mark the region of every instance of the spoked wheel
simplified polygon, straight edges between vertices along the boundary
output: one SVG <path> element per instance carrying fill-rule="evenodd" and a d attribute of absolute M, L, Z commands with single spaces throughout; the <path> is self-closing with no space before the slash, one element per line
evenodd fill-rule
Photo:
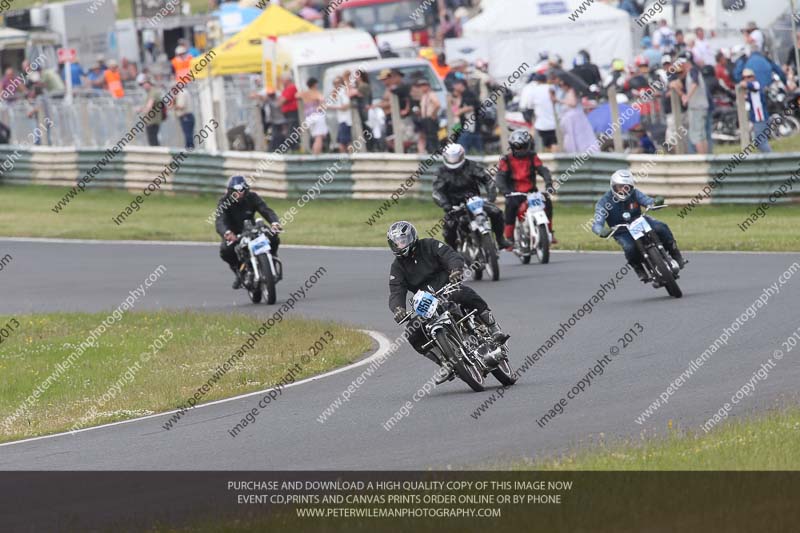
<path fill-rule="evenodd" d="M 271 305 L 275 304 L 277 297 L 275 284 L 276 284 L 275 278 L 270 267 L 269 261 L 266 254 L 263 254 L 258 256 L 259 269 L 261 274 L 260 287 L 260 292 L 261 296 L 258 300 L 264 300 L 267 305 Z"/>
<path fill-rule="evenodd" d="M 781 122 L 777 124 L 775 131 L 778 137 L 788 137 L 792 136 L 796 134 L 800 131 L 800 122 L 792 116 L 785 116 Z"/>
<path fill-rule="evenodd" d="M 436 338 L 437 344 L 444 354 L 447 361 L 459 361 L 452 367 L 461 380 L 468 384 L 473 391 L 478 392 L 484 391 L 484 377 L 480 370 L 471 364 L 465 363 L 464 359 L 460 357 L 459 348 L 459 343 L 454 339 L 450 333 L 444 330 L 439 330 L 436 334 Z"/>
<path fill-rule="evenodd" d="M 549 263 L 550 253 L 550 243 L 547 228 L 544 224 L 537 227 L 538 235 L 538 243 L 536 247 L 536 255 L 538 260 L 541 264 L 545 264 Z"/>
<path fill-rule="evenodd" d="M 250 299 L 252 303 L 257 304 L 261 302 L 262 298 L 262 292 L 259 286 L 252 289 L 248 289 L 248 294 Z"/>
<path fill-rule="evenodd" d="M 497 249 L 492 235 L 488 234 L 482 236 L 481 245 L 484 256 L 487 273 L 493 281 L 498 281 L 500 276 L 500 270 Z"/>
<path fill-rule="evenodd" d="M 525 234 L 525 232 L 520 230 L 515 234 L 516 244 L 517 250 L 520 252 L 518 256 L 521 262 L 526 265 L 531 263 L 531 254 L 528 249 L 528 254 L 525 249 L 524 251 L 521 243 L 530 242 L 529 236 Z M 518 221 L 518 224 L 522 224 L 522 222 Z"/>
<path fill-rule="evenodd" d="M 516 379 L 513 375 L 510 364 L 507 358 L 504 358 L 500 364 L 496 368 L 491 371 L 492 374 L 502 385 L 507 386 L 515 385 Z"/>
<path fill-rule="evenodd" d="M 670 296 L 677 298 L 682 298 L 682 291 L 678 285 L 671 268 L 659 251 L 654 251 L 652 258 L 655 273 L 660 279 Z"/>

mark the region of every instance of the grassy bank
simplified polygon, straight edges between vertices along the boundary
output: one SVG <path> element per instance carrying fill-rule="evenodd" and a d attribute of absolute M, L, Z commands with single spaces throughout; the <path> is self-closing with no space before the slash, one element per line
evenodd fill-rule
<path fill-rule="evenodd" d="M 120 226 L 111 221 L 135 196 L 122 191 L 93 190 L 83 193 L 58 215 L 49 209 L 62 197 L 66 189 L 45 187 L 0 186 L 0 236 L 17 236 L 104 239 L 177 240 L 214 241 L 219 239 L 207 219 L 216 206 L 217 197 L 210 195 L 161 195 L 151 197 Z M 403 219 L 414 222 L 423 236 L 438 223 L 443 212 L 430 201 L 403 200 L 372 225 L 366 223 L 383 202 L 363 200 L 318 200 L 306 205 L 287 226 L 283 239 L 285 243 L 342 246 L 385 246 L 385 230 L 392 221 Z M 744 233 L 737 227 L 753 210 L 747 206 L 706 206 L 696 209 L 685 220 L 677 217 L 678 207 L 658 212 L 658 217 L 670 225 L 683 248 L 709 250 L 800 251 L 800 232 L 795 231 L 800 223 L 800 208 L 779 206 L 774 207 Z M 593 217 L 593 205 L 557 205 L 555 215 L 556 233 L 562 249 L 617 250 L 615 243 L 601 240 L 582 227 Z M 281 217 L 295 204 L 294 200 L 268 200 L 269 204 Z"/>
<path fill-rule="evenodd" d="M 263 320 L 248 315 L 157 312 L 153 313 L 128 313 L 102 333 L 91 346 L 78 347 L 106 319 L 106 314 L 63 313 L 0 317 L 0 325 L 12 324 L 10 335 L 3 339 L 0 355 L 0 374 L 14 378 L 0 380 L 0 442 L 73 429 L 74 423 L 85 427 L 174 409 L 188 400 L 250 337 L 250 332 L 258 329 Z M 273 327 L 210 388 L 199 403 L 273 387 L 297 363 L 301 367 L 294 377 L 299 379 L 347 364 L 369 350 L 373 342 L 367 335 L 332 323 L 299 319 L 286 319 Z M 313 355 L 308 348 L 324 336 L 327 341 L 320 353 Z M 17 410 L 38 387 L 43 391 L 27 405 L 23 413 Z"/>
<path fill-rule="evenodd" d="M 701 428 L 694 433 L 668 429 L 666 435 L 626 441 L 621 443 L 606 443 L 602 439 L 590 446 L 558 458 L 538 461 L 524 461 L 511 466 L 513 470 L 596 471 L 620 470 L 637 471 L 685 471 L 709 470 L 713 471 L 736 470 L 771 471 L 800 470 L 800 409 L 795 408 L 768 413 L 763 416 L 725 421 L 706 434 Z"/>

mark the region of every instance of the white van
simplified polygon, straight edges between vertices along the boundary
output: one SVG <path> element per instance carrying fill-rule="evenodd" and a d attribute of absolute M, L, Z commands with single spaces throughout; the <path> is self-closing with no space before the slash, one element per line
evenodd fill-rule
<path fill-rule="evenodd" d="M 284 72 L 290 71 L 299 90 L 305 90 L 308 79 L 315 78 L 321 81 L 325 72 L 329 67 L 345 63 L 374 60 L 380 58 L 380 53 L 371 35 L 365 31 L 350 29 L 338 29 L 319 32 L 312 32 L 281 36 L 275 41 L 263 39 L 265 77 L 274 81 Z"/>

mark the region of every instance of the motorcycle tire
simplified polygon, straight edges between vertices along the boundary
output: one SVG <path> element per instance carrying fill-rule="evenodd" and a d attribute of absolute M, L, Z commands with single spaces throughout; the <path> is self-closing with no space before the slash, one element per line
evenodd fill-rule
<path fill-rule="evenodd" d="M 526 265 L 530 264 L 531 260 L 531 255 L 521 255 L 520 258 L 521 262 Z"/>
<path fill-rule="evenodd" d="M 491 371 L 492 374 L 502 385 L 507 387 L 515 384 L 517 380 L 513 375 L 509 362 L 506 357 L 496 368 Z"/>
<path fill-rule="evenodd" d="M 539 236 L 539 244 L 536 250 L 536 255 L 538 260 L 541 264 L 545 264 L 549 263 L 550 255 L 550 242 L 547 227 L 544 225 L 539 225 L 537 229 Z"/>
<path fill-rule="evenodd" d="M 651 260 L 653 264 L 653 268 L 655 275 L 659 277 L 662 284 L 666 289 L 670 296 L 677 298 L 681 298 L 683 294 L 675 279 L 672 270 L 658 249 L 653 249 L 651 256 Z"/>
<path fill-rule="evenodd" d="M 452 334 L 441 328 L 435 335 L 437 344 L 444 354 L 446 361 L 452 363 L 457 360 L 453 368 L 460 379 L 470 386 L 471 389 L 476 392 L 482 392 L 485 390 L 484 383 L 484 377 L 480 370 L 470 364 L 466 364 L 458 352 L 458 343 L 452 336 Z"/>
<path fill-rule="evenodd" d="M 248 289 L 248 294 L 250 299 L 253 304 L 259 304 L 262 300 L 262 292 L 260 286 L 253 289 Z"/>
<path fill-rule="evenodd" d="M 487 234 L 482 236 L 481 242 L 481 246 L 484 256 L 487 273 L 491 277 L 492 281 L 498 281 L 500 277 L 500 270 L 497 249 L 492 234 Z"/>
<path fill-rule="evenodd" d="M 271 269 L 269 261 L 266 254 L 258 255 L 258 261 L 261 277 L 259 290 L 260 289 L 261 299 L 263 299 L 267 305 L 271 305 L 275 304 L 277 298 L 276 291 L 276 282 Z"/>

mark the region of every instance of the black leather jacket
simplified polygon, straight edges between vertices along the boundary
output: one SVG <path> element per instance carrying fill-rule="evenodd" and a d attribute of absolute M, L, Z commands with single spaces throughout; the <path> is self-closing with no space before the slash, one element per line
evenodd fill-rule
<path fill-rule="evenodd" d="M 465 262 L 462 256 L 445 243 L 432 239 L 421 239 L 409 257 L 396 258 L 390 268 L 389 291 L 389 308 L 393 312 L 398 308 L 406 309 L 406 303 L 408 292 L 413 293 L 430 285 L 434 291 L 439 289 L 448 283 L 449 272 L 463 270 Z"/>
<path fill-rule="evenodd" d="M 436 204 L 448 211 L 452 207 L 466 202 L 470 197 L 481 196 L 481 185 L 485 188 L 488 202 L 494 202 L 497 195 L 497 187 L 495 182 L 482 165 L 467 159 L 461 168 L 453 170 L 443 166 L 439 169 L 437 177 L 433 184 L 433 198 Z"/>
<path fill-rule="evenodd" d="M 260 213 L 265 218 L 268 223 L 278 222 L 279 218 L 273 210 L 269 208 L 262 198 L 256 192 L 248 191 L 239 201 L 235 201 L 227 194 L 220 199 L 217 208 L 217 215 L 215 227 L 217 232 L 220 236 L 224 236 L 225 232 L 229 230 L 238 235 L 242 232 L 245 220 L 253 221 L 256 213 Z"/>

